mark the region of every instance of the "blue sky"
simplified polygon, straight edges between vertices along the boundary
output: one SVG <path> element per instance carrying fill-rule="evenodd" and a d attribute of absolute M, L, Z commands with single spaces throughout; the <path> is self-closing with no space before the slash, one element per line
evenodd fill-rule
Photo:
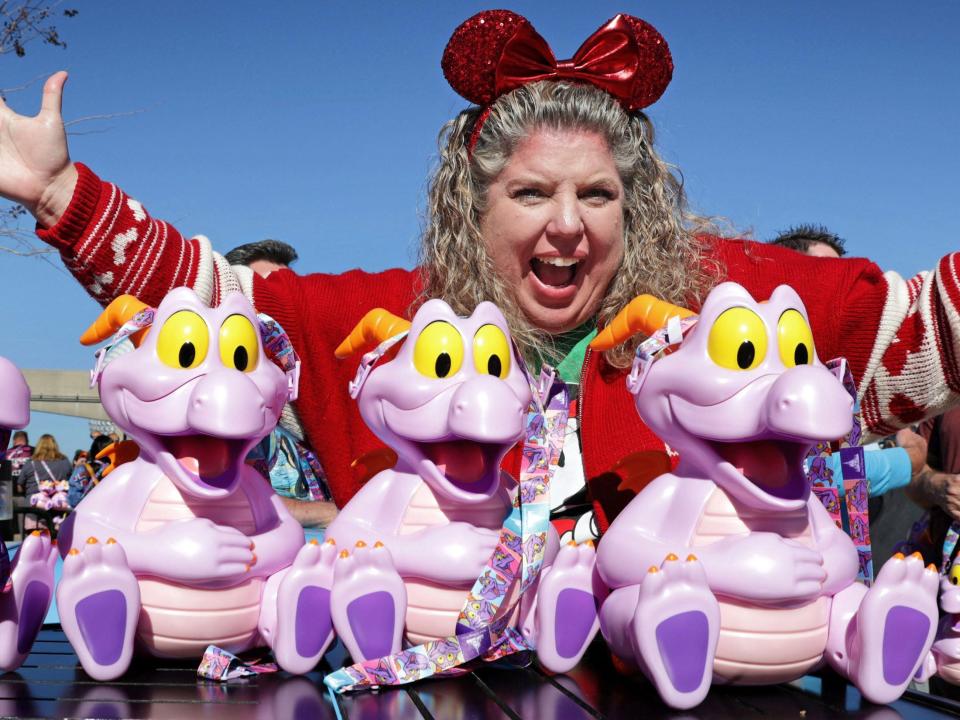
<path fill-rule="evenodd" d="M 65 101 L 66 119 L 109 113 L 143 112 L 75 126 L 71 155 L 125 188 L 157 216 L 172 221 L 185 233 L 206 233 L 218 250 L 270 236 L 292 243 L 301 253 L 300 272 L 411 265 L 420 225 L 424 189 L 440 125 L 466 104 L 446 84 L 438 67 L 443 48 L 455 25 L 486 6 L 478 3 L 191 2 L 137 3 L 103 0 L 67 3 L 81 13 L 58 24 L 67 50 L 33 44 L 25 58 L 0 57 L 0 87 L 11 88 L 61 68 L 71 71 Z M 633 12 L 659 28 L 671 47 L 676 67 L 673 83 L 651 110 L 661 154 L 681 168 L 695 209 L 727 218 L 740 231 L 765 239 L 796 222 L 822 222 L 847 239 L 852 254 L 869 256 L 884 268 L 908 275 L 928 267 L 959 244 L 960 162 L 960 4 L 950 0 L 911 4 L 890 1 L 773 3 L 656 0 L 649 2 L 516 2 L 508 7 L 527 16 L 560 57 L 569 57 L 588 35 L 617 11 Z M 58 264 L 0 254 L 0 303 L 5 321 L 0 352 L 22 367 L 86 369 L 93 355 L 75 341 L 98 307 Z M 87 444 L 85 423 L 36 413 L 30 435 L 52 430 L 67 451 Z M 22 112 L 36 112 L 40 85 L 8 96 L 9 105 Z"/>

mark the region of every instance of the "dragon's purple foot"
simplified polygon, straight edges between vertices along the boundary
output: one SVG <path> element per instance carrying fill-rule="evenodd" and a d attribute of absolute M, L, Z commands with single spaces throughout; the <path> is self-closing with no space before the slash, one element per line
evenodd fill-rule
<path fill-rule="evenodd" d="M 291 673 L 303 674 L 312 670 L 328 647 L 334 635 L 330 610 L 333 579 L 333 565 L 336 558 L 336 547 L 332 540 L 319 545 L 315 540 L 306 544 L 298 553 L 293 563 L 281 580 L 277 591 L 276 608 L 276 630 L 273 638 L 264 632 L 280 667 Z"/>
<path fill-rule="evenodd" d="M 62 627 L 77 654 L 84 669 L 93 679 L 106 680 L 117 678 L 125 672 L 131 661 L 136 626 L 140 609 L 140 593 L 137 581 L 128 566 L 125 553 L 119 544 L 111 539 L 102 545 L 94 538 L 90 538 L 81 551 L 73 548 L 64 560 L 63 575 L 56 594 Z"/>
<path fill-rule="evenodd" d="M 938 575 L 934 569 L 925 568 L 919 553 L 906 558 L 896 555 L 883 566 L 874 584 L 864 596 L 856 613 L 856 630 L 849 666 L 849 675 L 866 698 L 875 703 L 886 704 L 899 698 L 927 656 L 933 642 L 938 616 L 937 603 Z"/>
<path fill-rule="evenodd" d="M 377 658 L 399 652 L 406 611 L 406 591 L 403 581 L 395 569 L 390 552 L 378 541 L 372 548 L 359 541 L 352 554 L 345 550 L 341 552 L 334 566 L 334 582 L 331 598 L 331 610 L 334 627 L 355 662 Z"/>
<path fill-rule="evenodd" d="M 49 608 L 53 595 L 56 552 L 47 531 L 33 531 L 24 541 L 15 560 L 9 583 L 0 594 L 0 671 L 10 671 L 19 667 L 29 652 Z"/>
<path fill-rule="evenodd" d="M 566 672 L 576 665 L 599 629 L 598 609 L 603 593 L 602 583 L 595 572 L 596 553 L 592 541 L 578 545 L 571 543 L 561 548 L 549 570 L 542 577 L 537 594 L 536 623 L 537 632 L 535 642 L 539 661 L 552 672 Z"/>
<path fill-rule="evenodd" d="M 640 587 L 639 599 L 631 630 L 636 654 L 665 703 L 675 708 L 684 709 L 697 705 L 705 698 L 712 681 L 712 668 L 720 626 L 719 604 L 709 588 L 704 570 L 698 560 L 692 555 L 682 562 L 673 554 L 667 556 L 660 568 L 651 567 Z"/>

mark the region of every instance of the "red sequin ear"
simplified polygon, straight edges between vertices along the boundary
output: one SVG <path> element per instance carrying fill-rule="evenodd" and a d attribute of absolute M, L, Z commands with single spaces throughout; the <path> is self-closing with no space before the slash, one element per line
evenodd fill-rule
<path fill-rule="evenodd" d="M 638 48 L 638 66 L 633 89 L 629 102 L 624 103 L 625 108 L 630 111 L 642 109 L 656 102 L 661 96 L 671 81 L 674 66 L 667 42 L 652 25 L 634 16 L 624 14 L 620 16 L 630 28 Z"/>
<path fill-rule="evenodd" d="M 444 75 L 451 86 L 457 93 L 469 101 L 481 106 L 490 105 L 496 98 L 496 76 L 497 66 L 503 51 L 508 42 L 520 28 L 530 26 L 529 20 L 509 10 L 488 10 L 476 14 L 461 24 L 453 33 L 445 49 L 441 63 Z"/>

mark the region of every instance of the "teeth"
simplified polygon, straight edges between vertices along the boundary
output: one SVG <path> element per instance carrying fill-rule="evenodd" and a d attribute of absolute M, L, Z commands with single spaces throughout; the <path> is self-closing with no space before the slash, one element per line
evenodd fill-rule
<path fill-rule="evenodd" d="M 574 258 L 556 257 L 536 257 L 535 259 L 540 262 L 558 267 L 568 267 L 577 264 L 578 260 Z"/>

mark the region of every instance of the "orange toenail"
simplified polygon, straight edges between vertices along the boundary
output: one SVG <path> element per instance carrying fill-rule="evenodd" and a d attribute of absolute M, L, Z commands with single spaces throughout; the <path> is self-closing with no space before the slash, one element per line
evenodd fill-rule
<path fill-rule="evenodd" d="M 692 562 L 697 561 L 697 557 L 693 554 L 689 554 L 686 559 L 687 562 Z"/>
<path fill-rule="evenodd" d="M 595 545 L 594 541 L 591 539 L 587 539 L 583 544 L 588 546 L 590 547 L 594 547 Z"/>
<path fill-rule="evenodd" d="M 913 552 L 910 557 L 915 558 L 922 559 L 922 557 L 921 553 L 917 552 Z"/>
<path fill-rule="evenodd" d="M 250 543 L 250 547 L 249 548 L 251 551 L 255 549 L 255 544 L 252 540 Z"/>
<path fill-rule="evenodd" d="M 357 548 L 362 548 L 366 547 L 366 543 L 362 540 L 358 540 L 355 544 L 356 549 Z"/>
<path fill-rule="evenodd" d="M 659 568 L 655 566 L 651 566 L 648 570 L 648 573 L 652 573 L 651 574 L 659 572 Z"/>
<path fill-rule="evenodd" d="M 336 545 L 336 543 L 334 539 L 332 538 L 327 538 L 325 542 L 327 544 L 332 545 Z"/>
<path fill-rule="evenodd" d="M 926 569 L 934 572 L 938 572 L 936 566 L 932 563 L 928 565 Z"/>
<path fill-rule="evenodd" d="M 309 542 L 309 544 L 314 545 L 314 546 L 318 545 L 318 540 L 315 538 L 311 538 Z"/>
<path fill-rule="evenodd" d="M 669 561 L 676 561 L 679 559 L 678 556 L 673 553 L 669 553 L 664 560 Z"/>
<path fill-rule="evenodd" d="M 567 545 L 570 546 L 576 547 L 577 544 L 576 541 L 572 540 L 570 541 L 568 541 Z"/>
<path fill-rule="evenodd" d="M 349 552 L 346 550 L 342 550 L 339 555 L 341 559 L 349 557 Z"/>
<path fill-rule="evenodd" d="M 902 560 L 906 557 L 902 553 L 898 552 L 893 555 L 893 558 L 900 560 Z"/>
<path fill-rule="evenodd" d="M 75 548 L 72 548 L 68 553 L 68 555 L 78 555 L 80 551 Z"/>
<path fill-rule="evenodd" d="M 251 566 L 257 563 L 257 557 L 255 553 L 252 557 L 252 560 L 250 564 Z"/>
<path fill-rule="evenodd" d="M 378 541 L 375 542 L 374 547 L 375 548 L 382 548 L 384 547 L 384 543 L 378 540 Z"/>
<path fill-rule="evenodd" d="M 116 539 L 112 537 L 110 537 L 106 542 L 106 544 L 110 545 L 115 544 L 117 543 Z"/>
<path fill-rule="evenodd" d="M 35 530 L 33 531 L 32 531 L 31 535 L 37 537 L 41 535 L 41 533 L 39 530 Z"/>
<path fill-rule="evenodd" d="M 87 544 L 97 544 L 98 542 L 97 538 L 92 536 L 87 538 Z"/>

